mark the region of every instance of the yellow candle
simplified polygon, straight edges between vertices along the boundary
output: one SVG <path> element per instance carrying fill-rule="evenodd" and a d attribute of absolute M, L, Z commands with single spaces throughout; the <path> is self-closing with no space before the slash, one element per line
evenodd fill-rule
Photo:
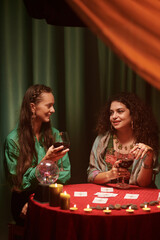
<path fill-rule="evenodd" d="M 67 194 L 66 191 L 64 193 L 60 193 L 60 205 L 61 209 L 66 210 L 70 208 L 70 194 Z"/>
<path fill-rule="evenodd" d="M 105 210 L 103 210 L 104 213 L 109 214 L 112 212 L 107 206 Z"/>
<path fill-rule="evenodd" d="M 75 203 L 74 206 L 70 208 L 71 211 L 75 211 L 79 209 L 75 206 L 77 205 Z"/>
<path fill-rule="evenodd" d="M 158 195 L 158 199 L 157 200 L 159 203 L 159 205 L 157 205 L 157 208 L 160 209 L 160 192 Z"/>
<path fill-rule="evenodd" d="M 144 212 L 145 211 L 149 212 L 151 209 L 149 207 L 148 208 L 146 204 L 144 208 L 142 208 Z"/>
<path fill-rule="evenodd" d="M 131 213 L 135 212 L 134 211 L 131 207 L 130 205 L 128 209 L 126 209 L 126 212 Z"/>
<path fill-rule="evenodd" d="M 92 211 L 92 210 L 89 205 L 88 203 L 87 208 L 84 208 L 84 211 L 88 213 Z"/>
<path fill-rule="evenodd" d="M 60 194 L 63 190 L 63 186 L 62 184 L 58 184 L 57 183 L 49 185 L 49 205 L 52 206 L 56 207 L 60 205 Z"/>

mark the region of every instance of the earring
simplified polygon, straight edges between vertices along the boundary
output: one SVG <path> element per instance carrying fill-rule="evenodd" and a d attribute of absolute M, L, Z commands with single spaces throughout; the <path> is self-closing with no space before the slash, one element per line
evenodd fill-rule
<path fill-rule="evenodd" d="M 112 124 L 111 125 L 111 130 L 114 131 L 114 128 Z"/>
<path fill-rule="evenodd" d="M 132 131 L 134 127 L 133 126 L 133 121 L 131 121 L 131 125 Z"/>
<path fill-rule="evenodd" d="M 33 121 L 36 117 L 36 113 L 34 112 L 32 112 L 32 119 Z"/>

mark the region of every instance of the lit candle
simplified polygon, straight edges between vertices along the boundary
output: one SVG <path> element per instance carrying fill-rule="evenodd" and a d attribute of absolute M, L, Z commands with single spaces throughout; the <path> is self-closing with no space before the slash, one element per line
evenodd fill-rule
<path fill-rule="evenodd" d="M 126 209 L 126 212 L 131 213 L 135 212 L 133 211 L 135 210 L 131 208 L 131 207 L 130 205 L 128 209 Z"/>
<path fill-rule="evenodd" d="M 70 194 L 67 194 L 66 191 L 64 193 L 60 193 L 60 205 L 61 209 L 66 210 L 68 210 L 70 207 Z"/>
<path fill-rule="evenodd" d="M 106 209 L 102 211 L 105 213 L 108 214 L 112 213 L 110 212 L 112 211 L 108 208 L 110 207 L 106 207 Z"/>
<path fill-rule="evenodd" d="M 143 209 L 142 207 L 143 211 L 145 211 L 149 212 L 151 209 L 148 207 L 147 206 L 146 204 Z"/>
<path fill-rule="evenodd" d="M 88 203 L 87 208 L 84 208 L 84 211 L 89 213 L 89 212 L 93 211 L 92 210 L 89 205 Z"/>
<path fill-rule="evenodd" d="M 159 192 L 157 201 L 159 202 L 159 205 L 157 205 L 157 208 L 160 208 L 160 192 Z"/>
<path fill-rule="evenodd" d="M 76 211 L 78 208 L 77 209 L 76 204 L 74 204 L 74 206 L 69 209 L 72 211 Z"/>
<path fill-rule="evenodd" d="M 56 184 L 53 184 L 49 185 L 49 205 L 55 207 L 59 206 L 60 204 L 60 194 L 63 190 L 63 185 L 55 183 Z"/>

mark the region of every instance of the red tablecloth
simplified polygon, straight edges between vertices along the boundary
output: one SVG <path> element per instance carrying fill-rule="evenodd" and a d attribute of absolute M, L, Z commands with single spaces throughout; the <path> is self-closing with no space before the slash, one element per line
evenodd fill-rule
<path fill-rule="evenodd" d="M 62 210 L 58 207 L 50 207 L 48 203 L 40 203 L 34 200 L 32 195 L 29 204 L 26 238 L 30 240 L 34 239 L 43 240 L 50 240 L 52 239 L 57 240 L 61 239 L 70 240 L 98 240 L 103 239 L 116 240 L 126 239 L 128 240 L 149 239 L 160 240 L 160 235 L 159 227 L 160 225 L 160 210 L 155 206 L 150 206 L 151 210 L 150 212 L 144 212 L 139 206 L 141 203 L 153 201 L 157 200 L 158 194 L 160 190 L 154 189 L 140 188 L 136 186 L 131 186 L 131 188 L 127 190 L 114 189 L 113 193 L 118 193 L 117 197 L 110 197 L 106 204 L 91 203 L 96 196 L 94 194 L 101 191 L 101 185 L 91 184 L 75 184 L 64 186 L 64 190 L 71 195 L 71 206 L 76 204 L 79 210 L 72 212 L 69 210 Z M 85 213 L 83 209 L 86 208 L 87 204 L 94 207 L 98 205 L 105 207 L 112 203 L 114 205 L 118 203 L 121 204 L 136 204 L 139 210 L 135 210 L 132 214 L 127 213 L 125 209 L 117 210 L 112 210 L 111 214 L 107 215 L 101 210 L 94 209 L 91 213 Z M 124 199 L 125 193 L 134 194 L 139 194 L 138 199 Z M 74 191 L 83 192 L 87 192 L 87 197 L 74 197 Z M 113 187 L 116 185 L 109 185 L 106 187 Z"/>

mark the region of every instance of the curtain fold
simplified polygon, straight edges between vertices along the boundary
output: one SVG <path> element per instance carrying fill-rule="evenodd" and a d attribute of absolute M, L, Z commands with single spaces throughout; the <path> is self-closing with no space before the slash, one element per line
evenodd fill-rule
<path fill-rule="evenodd" d="M 100 1 L 94 0 L 67 0 L 68 4 L 72 7 L 90 29 L 118 54 L 130 67 L 151 84 L 160 90 L 160 73 L 159 69 L 160 63 L 160 23 L 159 19 L 160 15 L 160 2 L 147 0 L 142 1 L 134 0 L 123 1 L 115 0 L 110 1 L 104 0 Z"/>

